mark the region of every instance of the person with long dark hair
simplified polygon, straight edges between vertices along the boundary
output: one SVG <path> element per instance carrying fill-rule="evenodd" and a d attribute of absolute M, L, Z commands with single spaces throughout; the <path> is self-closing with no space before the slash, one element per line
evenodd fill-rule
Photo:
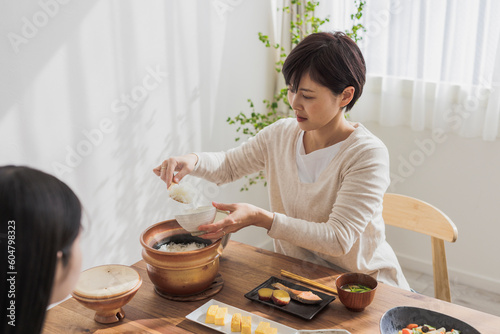
<path fill-rule="evenodd" d="M 47 307 L 51 304 L 63 300 L 74 288 L 81 269 L 81 252 L 79 242 L 80 237 L 82 209 L 79 199 L 67 185 L 51 175 L 28 167 L 18 166 L 0 166 L 0 204 L 1 246 L 2 266 L 0 270 L 1 287 L 0 308 L 8 313 L 1 319 L 0 333 L 41 333 Z"/>
<path fill-rule="evenodd" d="M 178 182 L 189 173 L 220 185 L 264 169 L 269 190 L 271 212 L 247 203 L 226 204 L 212 203 L 218 209 L 230 211 L 228 217 L 216 223 L 202 226 L 198 229 L 208 232 L 203 238 L 214 239 L 251 225 L 265 228 L 273 239 L 275 251 L 314 263 L 350 271 L 366 273 L 383 282 L 410 290 L 393 250 L 386 241 L 382 209 L 383 196 L 390 183 L 388 150 L 382 142 L 361 124 L 347 121 L 343 112 L 350 110 L 363 92 L 366 70 L 363 56 L 356 43 L 342 32 L 310 34 L 294 48 L 285 60 L 282 71 L 288 88 L 288 100 L 295 114 L 295 118 L 282 119 L 265 128 L 242 145 L 227 152 L 191 154 L 169 158 L 153 170 L 169 187 L 172 182 Z"/>

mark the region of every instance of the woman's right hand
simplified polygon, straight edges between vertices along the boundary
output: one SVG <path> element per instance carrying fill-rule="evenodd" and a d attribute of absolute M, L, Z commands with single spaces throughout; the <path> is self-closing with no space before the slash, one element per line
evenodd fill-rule
<path fill-rule="evenodd" d="M 179 183 L 185 175 L 189 174 L 194 168 L 198 160 L 198 156 L 193 153 L 187 155 L 172 157 L 166 160 L 159 166 L 153 169 L 153 172 L 163 180 L 169 188 L 172 182 Z M 173 175 L 176 170 L 177 174 Z"/>

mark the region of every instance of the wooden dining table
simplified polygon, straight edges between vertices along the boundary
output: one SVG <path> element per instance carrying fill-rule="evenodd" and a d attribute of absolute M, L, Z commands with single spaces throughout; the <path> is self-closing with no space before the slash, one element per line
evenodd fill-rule
<path fill-rule="evenodd" d="M 379 325 L 382 315 L 391 308 L 399 306 L 411 306 L 423 308 L 443 313 L 466 322 L 482 333 L 500 333 L 500 317 L 492 315 L 381 283 L 377 288 L 373 302 L 363 312 L 352 312 L 345 308 L 338 298 L 329 304 L 309 321 L 248 299 L 244 295 L 273 276 L 303 285 L 305 284 L 280 276 L 282 269 L 310 279 L 331 287 L 335 287 L 335 278 L 339 271 L 234 241 L 230 241 L 224 250 L 220 260 L 220 272 L 223 282 L 223 288 L 216 295 L 197 301 L 175 301 L 161 297 L 154 290 L 154 286 L 148 276 L 145 261 L 139 261 L 131 266 L 142 276 L 143 283 L 136 295 L 123 309 L 126 318 L 112 324 L 100 324 L 94 320 L 94 311 L 86 308 L 71 298 L 50 309 L 47 313 L 43 333 L 49 334 L 66 333 L 217 333 L 214 330 L 186 318 L 187 315 L 199 308 L 211 298 L 240 309 L 296 329 L 344 329 L 352 333 L 380 333 Z M 321 291 L 313 286 L 308 288 Z"/>

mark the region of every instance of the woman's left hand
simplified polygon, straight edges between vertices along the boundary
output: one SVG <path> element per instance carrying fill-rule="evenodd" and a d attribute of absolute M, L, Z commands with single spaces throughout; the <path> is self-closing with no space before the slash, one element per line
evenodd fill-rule
<path fill-rule="evenodd" d="M 250 204 L 245 203 L 225 204 L 212 202 L 213 206 L 219 210 L 226 211 L 230 214 L 225 218 L 215 223 L 204 225 L 202 225 L 197 229 L 208 232 L 200 237 L 207 239 L 219 239 L 227 234 L 236 232 L 245 227 L 253 225 L 265 228 L 268 230 L 271 228 L 274 217 L 273 213 Z"/>

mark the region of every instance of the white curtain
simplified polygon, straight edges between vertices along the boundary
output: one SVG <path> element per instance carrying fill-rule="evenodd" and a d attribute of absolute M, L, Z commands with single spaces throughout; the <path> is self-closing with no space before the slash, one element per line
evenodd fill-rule
<path fill-rule="evenodd" d="M 213 126 L 227 18 L 241 1 L 145 1 L 135 0 L 97 1 L 47 1 L 5 1 L 0 4 L 1 37 L 0 60 L 0 164 L 29 165 L 59 177 L 73 188 L 85 206 L 86 220 L 82 248 L 84 252 L 84 268 L 103 263 L 119 263 L 130 264 L 140 259 L 139 235 L 149 225 L 172 217 L 176 207 L 170 202 L 164 185 L 152 172 L 152 168 L 168 156 L 201 150 L 203 139 L 208 137 Z"/>
<path fill-rule="evenodd" d="M 367 2 L 361 22 L 367 30 L 359 44 L 367 63 L 367 82 L 363 95 L 351 113 L 352 120 L 372 120 L 388 126 L 406 125 L 415 130 L 431 129 L 436 132 L 453 132 L 465 137 L 481 137 L 485 140 L 494 140 L 499 136 L 500 114 L 500 21 L 498 17 L 500 2 L 493 0 L 438 0 L 434 1 L 424 0 L 408 1 L 371 0 Z M 324 30 L 344 30 L 352 26 L 349 15 L 354 12 L 354 1 L 323 1 L 316 15 L 323 16 L 330 15 L 331 22 Z"/>

